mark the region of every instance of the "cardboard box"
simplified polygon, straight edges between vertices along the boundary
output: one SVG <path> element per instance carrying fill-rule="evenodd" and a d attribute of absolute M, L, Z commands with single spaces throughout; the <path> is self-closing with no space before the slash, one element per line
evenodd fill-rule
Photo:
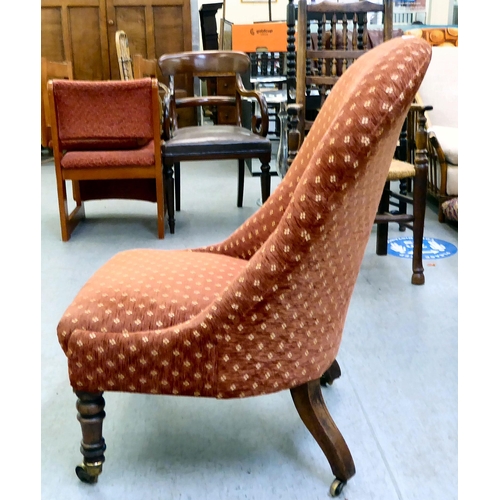
<path fill-rule="evenodd" d="M 245 25 L 232 25 L 232 50 L 247 52 L 287 52 L 287 26 L 286 22 L 266 22 L 264 23 L 257 23 Z"/>

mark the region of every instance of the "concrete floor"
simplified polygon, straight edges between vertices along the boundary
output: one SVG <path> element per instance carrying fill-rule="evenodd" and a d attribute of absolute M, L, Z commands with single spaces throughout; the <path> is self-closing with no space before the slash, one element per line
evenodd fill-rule
<path fill-rule="evenodd" d="M 256 499 L 327 499 L 332 476 L 325 457 L 298 417 L 288 392 L 236 401 L 205 400 L 176 397 L 107 393 L 104 435 L 107 445 L 105 468 L 96 485 L 81 484 L 73 470 L 81 460 L 79 449 L 81 434 L 76 418 L 75 397 L 69 385 L 66 360 L 56 338 L 56 326 L 67 306 L 91 274 L 120 250 L 140 247 L 170 249 L 186 248 L 217 242 L 227 236 L 258 208 L 260 178 L 247 175 L 243 208 L 236 208 L 236 163 L 228 162 L 182 165 L 182 211 L 176 214 L 176 234 L 157 240 L 155 206 L 146 202 L 122 201 L 89 202 L 86 206 L 87 217 L 66 244 L 61 241 L 53 163 L 49 159 L 41 162 L 41 495 L 44 500 Z M 425 286 L 410 285 L 411 261 L 393 256 L 376 256 L 374 226 L 350 307 L 338 360 L 342 369 L 342 377 L 323 391 L 326 402 L 353 455 L 357 471 L 339 498 L 353 500 L 449 500 L 458 498 L 458 255 L 425 263 Z M 424 234 L 458 245 L 458 228 L 437 222 L 436 209 L 429 203 Z M 401 237 L 397 227 L 390 227 L 390 237 Z M 272 177 L 273 189 L 281 179 Z"/>

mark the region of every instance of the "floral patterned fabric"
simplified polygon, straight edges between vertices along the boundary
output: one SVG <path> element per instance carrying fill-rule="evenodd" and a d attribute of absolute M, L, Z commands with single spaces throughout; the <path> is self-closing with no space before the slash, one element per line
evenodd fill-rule
<path fill-rule="evenodd" d="M 75 389 L 89 391 L 121 391 L 188 395 L 225 398 L 244 397 L 283 390 L 320 377 L 337 356 L 348 307 L 402 124 L 430 61 L 431 51 L 427 42 L 413 38 L 397 38 L 372 49 L 352 65 L 333 88 L 287 174 L 263 206 L 226 240 L 216 245 L 186 251 L 138 250 L 121 252 L 96 272 L 69 306 L 58 327 L 59 340 L 67 356 L 71 384 Z"/>

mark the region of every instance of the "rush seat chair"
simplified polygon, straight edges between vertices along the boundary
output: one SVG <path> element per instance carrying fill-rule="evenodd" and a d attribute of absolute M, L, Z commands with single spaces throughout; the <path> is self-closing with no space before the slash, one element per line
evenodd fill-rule
<path fill-rule="evenodd" d="M 322 398 L 321 386 L 339 375 L 337 360 L 345 319 L 402 124 L 430 60 L 431 48 L 424 40 L 399 38 L 386 42 L 364 55 L 344 73 L 328 97 L 287 174 L 260 209 L 232 234 L 220 243 L 195 249 L 183 250 L 136 249 L 119 252 L 93 274 L 66 310 L 57 328 L 58 338 L 68 362 L 70 383 L 78 398 L 77 411 L 83 434 L 81 448 L 83 463 L 76 468 L 77 476 L 84 482 L 95 483 L 102 470 L 106 445 L 102 433 L 105 391 L 213 398 L 241 398 L 290 390 L 299 415 L 323 451 L 335 478 L 329 491 L 336 496 L 355 473 L 354 461 Z"/>
<path fill-rule="evenodd" d="M 141 80 L 121 81 L 74 81 L 56 80 L 49 82 L 49 96 L 51 108 L 53 147 L 62 240 L 68 241 L 76 225 L 85 217 L 84 202 L 101 199 L 133 199 L 157 203 L 158 238 L 164 239 L 165 215 L 165 199 L 161 155 L 161 132 L 160 105 L 157 79 L 146 78 Z M 69 213 L 66 182 L 72 182 L 72 191 L 76 207 Z"/>
<path fill-rule="evenodd" d="M 290 124 L 288 150 L 290 164 L 301 146 L 326 98 L 341 76 L 359 57 L 373 49 L 369 40 L 376 32 L 385 42 L 393 37 L 393 2 L 389 0 L 377 3 L 366 1 L 343 2 L 339 3 L 328 0 L 315 3 L 298 0 L 296 34 L 296 44 L 289 44 L 289 58 L 294 63 L 289 66 L 288 86 L 296 90 L 295 102 L 288 106 Z M 416 165 L 414 161 L 415 143 L 415 129 L 411 124 L 416 124 L 427 108 L 414 106 L 405 126 L 406 134 L 402 141 L 408 146 L 398 148 L 397 158 L 391 165 L 379 210 L 374 220 L 377 230 L 376 255 L 388 255 L 388 223 L 398 224 L 401 231 L 410 228 L 413 233 L 413 248 L 411 284 L 423 285 L 425 281 L 422 253 L 426 200 L 428 165 Z M 380 16 L 382 29 L 376 31 L 369 22 L 372 16 Z M 315 32 L 317 43 L 313 45 L 311 32 Z M 397 184 L 400 189 L 391 188 L 391 183 Z M 408 211 L 408 206 L 412 206 L 412 212 Z"/>

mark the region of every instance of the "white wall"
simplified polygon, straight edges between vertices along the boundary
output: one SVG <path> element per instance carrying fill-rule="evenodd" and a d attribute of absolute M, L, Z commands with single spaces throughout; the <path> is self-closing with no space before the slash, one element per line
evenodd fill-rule
<path fill-rule="evenodd" d="M 427 24 L 439 25 L 443 25 L 452 24 L 454 0 L 427 0 Z"/>

